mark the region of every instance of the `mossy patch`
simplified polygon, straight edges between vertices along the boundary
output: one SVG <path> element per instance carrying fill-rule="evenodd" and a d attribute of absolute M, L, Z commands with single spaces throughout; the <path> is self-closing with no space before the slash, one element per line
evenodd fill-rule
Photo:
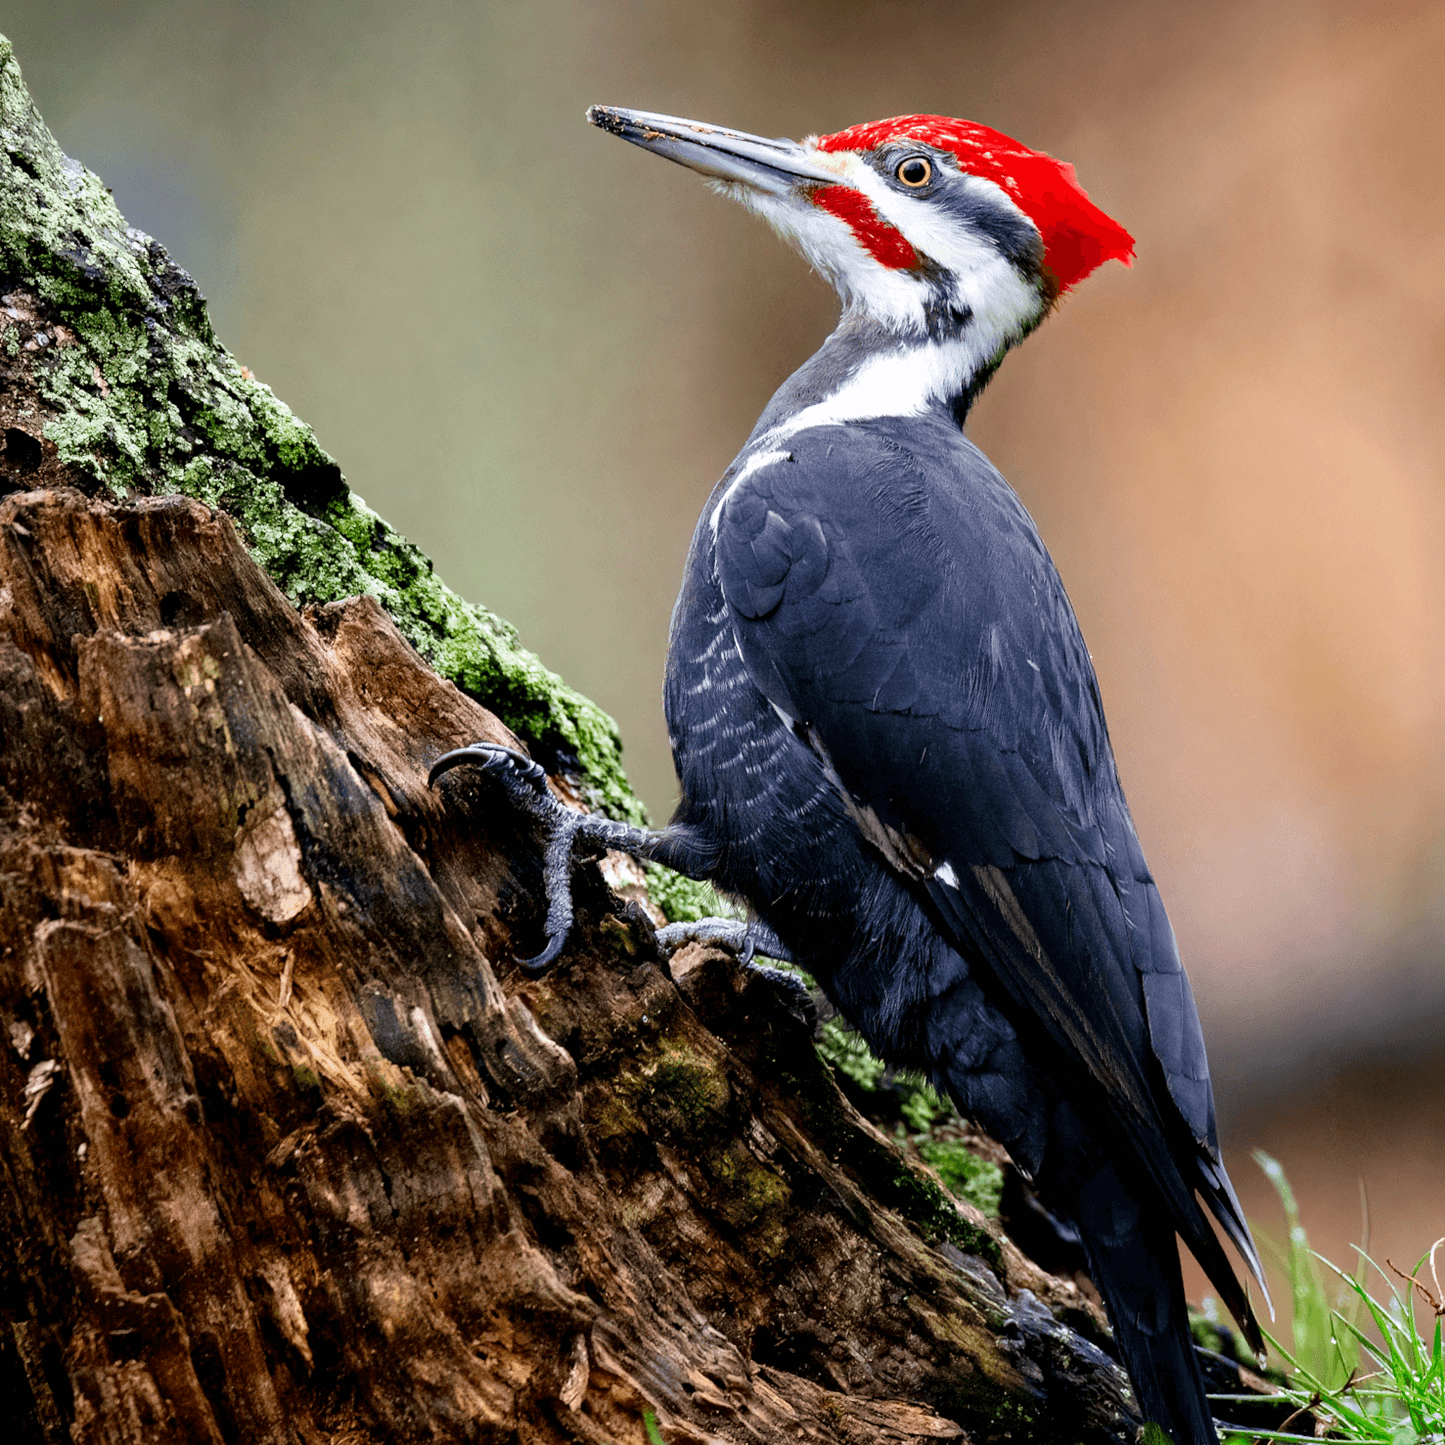
<path fill-rule="evenodd" d="M 593 1143 L 599 1146 L 619 1140 L 629 1140 L 645 1133 L 645 1124 L 625 1094 L 619 1091 L 596 1091 L 600 1102 L 595 1099 L 589 1117 L 588 1130 Z"/>
<path fill-rule="evenodd" d="M 924 1139 L 917 1146 L 919 1154 L 937 1173 L 952 1194 L 971 1203 L 987 1217 L 996 1219 L 999 1215 L 1003 1189 L 1003 1174 L 998 1165 L 977 1156 L 961 1141 Z"/>
<path fill-rule="evenodd" d="M 1191 1307 L 1189 1317 L 1191 1336 L 1196 1344 L 1223 1357 L 1248 1370 L 1265 1375 L 1276 1383 L 1282 1385 L 1286 1383 L 1286 1377 L 1276 1369 L 1261 1369 L 1258 1361 L 1253 1358 L 1237 1329 L 1217 1318 L 1217 1302 L 1212 1298 L 1206 1298 L 1204 1312 L 1196 1311 Z"/>
<path fill-rule="evenodd" d="M 869 1050 L 861 1035 L 851 1029 L 840 1019 L 835 1017 L 824 1024 L 818 1052 L 838 1071 L 864 1091 L 873 1092 L 879 1088 L 888 1072 L 886 1064 Z"/>
<path fill-rule="evenodd" d="M 755 1156 L 742 1140 L 735 1139 L 698 1155 L 698 1162 L 713 1190 L 713 1206 L 719 1219 L 739 1234 L 749 1236 L 749 1252 L 763 1259 L 775 1258 L 786 1248 L 788 1239 L 787 1212 L 793 1197 L 792 1189 L 784 1179 Z"/>
<path fill-rule="evenodd" d="M 864 1091 L 880 1090 L 890 1071 L 845 1024 L 835 1019 L 825 1024 L 817 1051 L 805 1056 L 797 1052 L 775 1054 L 770 1046 L 755 1064 L 783 1082 L 802 1113 L 808 1129 L 834 1157 L 845 1157 L 869 1196 L 908 1219 L 926 1236 L 948 1241 L 998 1267 L 1002 1261 L 999 1241 L 986 1229 L 979 1228 L 958 1207 L 930 1173 L 909 1162 L 909 1140 L 901 1131 L 895 1142 L 861 1131 L 826 1078 L 830 1067 Z M 958 1118 L 940 1101 L 950 1120 Z"/>
<path fill-rule="evenodd" d="M 998 1165 L 974 1154 L 957 1135 L 963 1124 L 954 1107 L 925 1080 L 906 1072 L 895 1074 L 867 1046 L 860 1034 L 849 1029 L 841 1019 L 835 1018 L 824 1024 L 818 1053 L 853 1087 L 854 1096 L 879 1096 L 888 1091 L 903 1122 L 895 1130 L 897 1145 L 905 1152 L 921 1159 L 936 1171 L 950 1193 L 978 1208 L 988 1218 L 998 1218 L 1004 1180 Z M 936 1202 L 925 1194 L 917 1195 L 904 1188 L 904 1195 L 917 1202 L 923 1213 L 914 1217 L 936 1228 Z M 995 1258 L 998 1244 L 989 1237 L 994 1251 L 974 1250 Z"/>
<path fill-rule="evenodd" d="M 638 1105 L 651 1124 L 667 1137 L 680 1141 L 696 1141 L 716 1132 L 719 1122 L 731 1099 L 731 1088 L 717 1063 L 683 1050 L 670 1048 L 637 1078 Z"/>
<path fill-rule="evenodd" d="M 594 1143 L 614 1143 L 644 1133 L 658 1141 L 683 1150 L 689 1162 L 689 1175 L 704 1197 L 706 1210 L 735 1233 L 748 1236 L 750 1253 L 769 1259 L 781 1253 L 787 1246 L 787 1213 L 793 1197 L 789 1182 L 755 1154 L 737 1133 L 741 1121 L 722 1055 L 696 1049 L 685 1037 L 672 1037 L 651 1059 L 620 1071 L 599 1099 L 588 1129 Z"/>
<path fill-rule="evenodd" d="M 654 862 L 647 862 L 644 866 L 648 896 L 672 922 L 694 922 L 706 917 L 739 917 L 740 910 L 717 893 L 710 884 L 684 877 Z"/>
<path fill-rule="evenodd" d="M 515 629 L 484 608 L 463 600 L 435 576 L 430 560 L 350 492 L 337 462 L 321 448 L 312 430 L 215 340 L 201 292 L 157 242 L 128 226 L 100 179 L 61 151 L 27 93 L 10 42 L 0 36 L 0 292 L 12 312 L 3 345 L 37 392 L 44 436 L 69 481 L 96 496 L 181 493 L 225 510 L 236 522 L 252 554 L 296 604 L 323 603 L 365 593 L 376 599 L 432 667 L 501 716 L 551 771 L 574 774 L 589 802 L 621 820 L 645 822 L 645 812 L 626 781 L 616 723 L 521 647 Z M 694 906 L 697 885 L 681 883 L 672 890 L 680 907 Z"/>
<path fill-rule="evenodd" d="M 999 1242 L 988 1230 L 976 1226 L 958 1209 L 949 1195 L 927 1174 L 894 1153 L 892 1171 L 880 1169 L 881 1160 L 868 1161 L 873 1167 L 859 1169 L 872 1196 L 918 1225 L 926 1235 L 947 1240 L 965 1252 L 980 1256 L 996 1267 L 1001 1265 L 1002 1254 Z"/>

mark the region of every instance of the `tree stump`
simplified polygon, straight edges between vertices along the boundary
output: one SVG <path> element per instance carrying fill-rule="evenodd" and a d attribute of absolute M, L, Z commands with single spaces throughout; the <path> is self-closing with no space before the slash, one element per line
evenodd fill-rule
<path fill-rule="evenodd" d="M 15 1438 L 29 1442 L 591 1442 L 721 1442 L 1128 1441 L 1136 1426 L 1125 1381 L 1076 1287 L 1045 1275 L 853 1109 L 785 999 L 727 955 L 693 946 L 662 960 L 640 870 L 618 858 L 580 869 L 578 925 L 558 966 L 538 981 L 512 967 L 540 930 L 537 851 L 486 779 L 458 772 L 429 792 L 425 773 L 442 751 L 481 737 L 533 748 L 565 800 L 636 818 L 609 721 L 521 650 L 510 628 L 446 591 L 423 558 L 353 497 L 314 436 L 214 341 L 199 293 L 156 243 L 126 228 L 101 184 L 55 148 L 0 41 L 0 846 L 0 1387 Z"/>

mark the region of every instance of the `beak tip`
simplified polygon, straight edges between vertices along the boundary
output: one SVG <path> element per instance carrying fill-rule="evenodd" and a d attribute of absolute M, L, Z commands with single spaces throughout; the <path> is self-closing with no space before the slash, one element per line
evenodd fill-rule
<path fill-rule="evenodd" d="M 586 112 L 586 118 L 589 123 L 612 133 L 620 133 L 622 127 L 620 115 L 615 107 L 600 105 L 591 105 Z"/>

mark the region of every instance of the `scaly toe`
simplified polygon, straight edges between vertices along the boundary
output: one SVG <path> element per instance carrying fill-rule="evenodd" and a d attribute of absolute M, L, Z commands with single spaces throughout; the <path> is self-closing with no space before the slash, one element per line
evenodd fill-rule
<path fill-rule="evenodd" d="M 679 948 L 689 943 L 717 946 L 735 954 L 742 963 L 749 964 L 755 951 L 748 924 L 735 920 L 713 917 L 688 922 L 669 924 L 657 930 L 656 937 L 664 955 L 669 957 Z"/>
<path fill-rule="evenodd" d="M 481 741 L 445 754 L 433 765 L 428 779 L 431 785 L 445 772 L 462 764 L 475 765 L 495 778 L 505 790 L 512 805 L 534 822 L 543 840 L 543 882 L 546 900 L 546 946 L 534 957 L 516 959 L 527 974 L 541 976 L 556 959 L 565 945 L 572 925 L 571 870 L 578 831 L 584 816 L 560 803 L 548 789 L 545 769 L 515 750 L 493 743 Z"/>

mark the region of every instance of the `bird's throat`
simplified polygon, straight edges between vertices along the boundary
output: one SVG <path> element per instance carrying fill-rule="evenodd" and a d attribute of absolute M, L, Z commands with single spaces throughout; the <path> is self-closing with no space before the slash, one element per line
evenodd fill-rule
<path fill-rule="evenodd" d="M 777 392 L 754 429 L 753 440 L 780 441 L 804 428 L 892 416 L 921 416 L 933 410 L 945 411 L 961 426 L 973 401 L 1001 362 L 1009 343 L 979 327 L 972 317 L 962 318 L 950 333 L 936 338 L 893 335 L 865 321 L 847 317 L 823 345 Z"/>

